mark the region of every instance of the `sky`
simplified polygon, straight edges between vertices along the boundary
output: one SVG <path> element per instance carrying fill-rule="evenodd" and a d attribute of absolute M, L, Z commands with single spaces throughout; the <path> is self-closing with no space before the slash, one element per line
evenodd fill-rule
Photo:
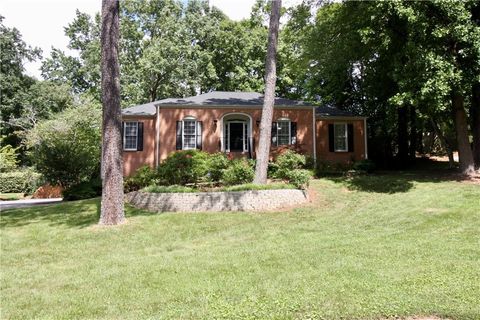
<path fill-rule="evenodd" d="M 41 48 L 43 52 L 43 57 L 48 57 L 53 47 L 69 52 L 67 48 L 68 39 L 64 34 L 64 27 L 74 20 L 76 9 L 92 15 L 101 10 L 101 0 L 1 0 L 0 5 L 0 14 L 5 17 L 4 24 L 9 27 L 16 27 L 21 33 L 25 42 L 32 46 Z M 228 16 L 234 20 L 238 20 L 249 17 L 251 9 L 256 0 L 210 0 L 210 4 L 219 8 Z M 40 78 L 40 61 L 31 63 L 27 62 L 25 65 L 26 73 L 35 77 Z M 300 1 L 294 0 L 284 0 L 284 5 L 289 5 Z"/>

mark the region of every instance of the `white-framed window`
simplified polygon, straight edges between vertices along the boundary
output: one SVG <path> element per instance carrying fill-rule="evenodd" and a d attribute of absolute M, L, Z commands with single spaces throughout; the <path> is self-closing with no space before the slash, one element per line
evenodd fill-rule
<path fill-rule="evenodd" d="M 196 149 L 196 138 L 197 134 L 196 129 L 197 129 L 196 120 L 195 118 L 187 117 L 189 118 L 185 118 L 182 122 L 182 148 L 183 150 L 187 150 Z"/>
<path fill-rule="evenodd" d="M 347 152 L 348 150 L 348 134 L 347 123 L 335 123 L 334 126 L 334 151 L 337 152 Z"/>
<path fill-rule="evenodd" d="M 283 118 L 278 120 L 277 121 L 277 146 L 283 145 L 287 145 L 291 144 L 291 122 L 289 119 Z"/>
<path fill-rule="evenodd" d="M 136 151 L 137 149 L 138 137 L 138 122 L 125 122 L 124 125 L 123 140 L 124 138 L 124 150 L 129 151 Z"/>

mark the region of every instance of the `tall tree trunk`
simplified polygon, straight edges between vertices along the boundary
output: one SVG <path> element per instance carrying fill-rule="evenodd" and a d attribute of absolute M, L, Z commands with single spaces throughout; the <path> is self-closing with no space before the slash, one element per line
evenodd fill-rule
<path fill-rule="evenodd" d="M 460 169 L 463 174 L 468 175 L 472 175 L 474 172 L 474 163 L 473 156 L 468 137 L 468 125 L 467 118 L 464 106 L 464 98 L 462 94 L 457 91 L 454 91 L 452 97 L 452 107 L 454 114 L 455 123 L 456 131 L 456 136 L 458 148 Z"/>
<path fill-rule="evenodd" d="M 473 153 L 475 165 L 477 169 L 480 168 L 480 82 L 477 82 L 472 85 L 472 97 L 470 113 L 471 118 L 473 141 Z"/>
<path fill-rule="evenodd" d="M 398 144 L 398 166 L 401 168 L 406 168 L 408 161 L 408 134 L 407 111 L 407 107 L 403 106 L 398 108 L 397 112 L 398 120 L 397 134 Z"/>
<path fill-rule="evenodd" d="M 103 124 L 102 129 L 102 191 L 101 214 L 99 223 L 105 225 L 115 225 L 124 222 L 123 175 L 122 142 L 122 136 L 121 132 L 122 124 L 122 120 L 120 104 L 120 79 L 118 42 L 119 40 L 119 0 L 102 0 L 102 7 L 101 53 L 102 83 Z"/>
<path fill-rule="evenodd" d="M 435 133 L 438 137 L 441 145 L 447 153 L 449 161 L 449 165 L 450 169 L 455 167 L 455 164 L 452 147 L 441 130 L 436 121 L 432 118 L 430 118 L 431 122 L 433 128 Z"/>
<path fill-rule="evenodd" d="M 410 141 L 409 148 L 409 152 L 410 162 L 414 162 L 416 158 L 417 144 L 418 140 L 417 123 L 416 109 L 414 105 L 410 105 L 410 128 L 409 143 Z"/>
<path fill-rule="evenodd" d="M 260 136 L 259 140 L 255 173 L 254 183 L 261 184 L 265 184 L 267 181 L 267 173 L 271 141 L 271 131 L 273 115 L 273 110 L 275 98 L 276 74 L 276 58 L 278 38 L 279 24 L 280 16 L 281 0 L 272 0 L 272 5 L 270 17 L 268 40 L 268 45 L 266 61 L 266 71 L 265 88 L 264 101 L 260 126 Z"/>

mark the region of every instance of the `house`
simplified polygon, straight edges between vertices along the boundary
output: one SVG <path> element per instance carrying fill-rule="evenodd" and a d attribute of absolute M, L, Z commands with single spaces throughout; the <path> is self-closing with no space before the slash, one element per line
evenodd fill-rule
<path fill-rule="evenodd" d="M 216 91 L 186 98 L 170 98 L 127 108 L 122 110 L 123 120 L 124 174 L 128 176 L 134 173 L 136 169 L 145 164 L 155 167 L 171 153 L 177 150 L 199 149 L 209 152 L 224 152 L 234 157 L 244 157 L 255 158 L 259 137 L 261 115 L 263 104 L 263 95 L 255 92 L 224 92 Z M 337 162 L 355 161 L 367 158 L 366 131 L 366 119 L 331 107 L 317 107 L 302 101 L 297 101 L 276 97 L 273 116 L 271 153 L 274 157 L 281 149 L 292 148 L 317 160 Z"/>

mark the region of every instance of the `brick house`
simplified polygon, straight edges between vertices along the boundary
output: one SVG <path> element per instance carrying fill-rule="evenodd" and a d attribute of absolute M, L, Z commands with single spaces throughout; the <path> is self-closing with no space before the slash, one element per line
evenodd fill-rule
<path fill-rule="evenodd" d="M 127 108 L 122 111 L 123 122 L 124 174 L 128 176 L 134 173 L 136 169 L 145 164 L 155 167 L 171 153 L 177 150 L 199 149 L 209 152 L 224 152 L 233 156 L 255 158 L 259 136 L 259 127 L 263 103 L 263 95 L 255 92 L 223 92 L 217 91 L 191 97 L 178 99 L 170 98 Z M 297 101 L 276 97 L 275 102 L 272 127 L 272 142 L 271 151 L 273 156 L 283 149 L 292 148 L 317 160 L 337 162 L 355 161 L 367 158 L 366 133 L 366 119 L 331 107 L 317 107 L 302 101 Z"/>

